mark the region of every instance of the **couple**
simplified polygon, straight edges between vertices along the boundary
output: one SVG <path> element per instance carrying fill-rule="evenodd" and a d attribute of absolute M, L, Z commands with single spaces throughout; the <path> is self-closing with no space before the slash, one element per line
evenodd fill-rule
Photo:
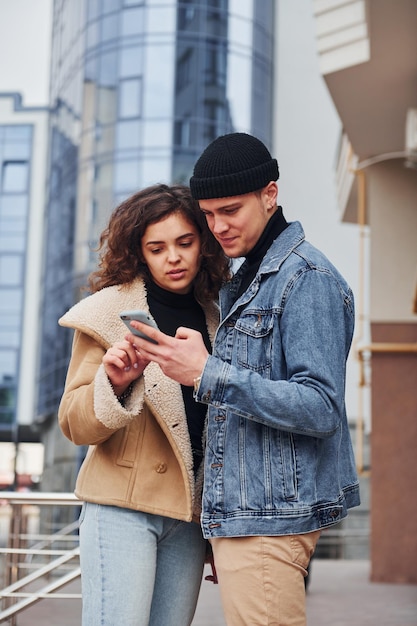
<path fill-rule="evenodd" d="M 227 626 L 306 625 L 304 577 L 321 530 L 345 518 L 348 508 L 359 505 L 358 485 L 344 402 L 346 363 L 354 329 L 354 304 L 350 287 L 323 254 L 306 242 L 300 222 L 288 223 L 277 205 L 279 166 L 261 140 L 244 133 L 233 133 L 216 138 L 199 157 L 188 187 L 157 185 L 140 191 L 116 208 L 100 240 L 101 257 L 98 270 L 90 276 L 91 295 L 74 306 L 59 322 L 75 330 L 72 356 L 59 412 L 60 428 L 73 443 L 90 447 L 77 479 L 76 494 L 83 502 L 80 523 L 80 537 L 84 626 L 186 626 L 191 624 L 196 607 L 208 544 L 213 553 Z M 157 341 L 152 343 L 127 332 L 118 314 L 125 309 L 141 309 L 151 313 L 159 331 L 134 321 L 131 325 Z M 229 276 L 229 259 L 246 259 L 233 277 Z M 220 322 L 216 303 L 220 289 Z"/>

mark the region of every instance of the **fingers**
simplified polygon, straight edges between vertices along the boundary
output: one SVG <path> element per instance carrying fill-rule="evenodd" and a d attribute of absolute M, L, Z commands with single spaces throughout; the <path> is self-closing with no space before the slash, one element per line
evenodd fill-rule
<path fill-rule="evenodd" d="M 118 342 L 109 348 L 103 357 L 102 361 L 107 375 L 113 386 L 120 386 L 128 384 L 139 377 L 149 362 L 145 357 L 137 352 L 132 344 L 127 341 Z"/>
<path fill-rule="evenodd" d="M 126 371 L 132 367 L 138 368 L 138 356 L 131 343 L 124 341 L 125 342 L 116 343 L 108 349 L 103 358 L 103 363 L 106 365 L 112 366 Z"/>
<path fill-rule="evenodd" d="M 150 329 L 149 335 L 158 343 L 151 342 L 132 334 L 126 335 L 126 340 L 130 342 L 141 355 L 150 361 L 156 362 L 160 367 L 165 375 L 186 386 L 192 386 L 195 378 L 200 375 L 205 365 L 208 354 L 200 332 L 187 328 L 179 327 L 175 337 L 171 337 L 155 329 Z M 145 325 L 137 322 L 138 329 L 142 330 Z"/>
<path fill-rule="evenodd" d="M 166 335 L 159 330 L 152 327 L 136 320 L 131 320 L 131 326 L 150 338 L 156 343 L 160 343 L 160 342 L 164 343 L 170 336 Z M 132 336 L 136 339 L 142 339 L 134 335 Z"/>
<path fill-rule="evenodd" d="M 186 327 L 178 327 L 175 336 L 178 339 L 188 339 L 196 341 L 202 340 L 202 337 L 200 332 Z"/>

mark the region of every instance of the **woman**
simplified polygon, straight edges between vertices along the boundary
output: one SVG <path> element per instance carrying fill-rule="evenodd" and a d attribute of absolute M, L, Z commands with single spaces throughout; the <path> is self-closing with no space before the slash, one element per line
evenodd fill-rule
<path fill-rule="evenodd" d="M 75 330 L 72 355 L 59 411 L 59 421 L 64 434 L 77 445 L 89 445 L 88 452 L 78 475 L 75 493 L 83 502 L 80 520 L 80 544 L 84 625 L 184 626 L 191 623 L 196 607 L 203 569 L 206 547 L 198 521 L 201 480 L 202 437 L 206 408 L 192 399 L 192 388 L 183 387 L 164 376 L 159 366 L 144 359 L 125 338 L 128 332 L 118 314 L 124 309 L 142 309 L 151 315 L 161 330 L 173 336 L 178 326 L 189 326 L 201 332 L 209 349 L 218 323 L 218 311 L 215 301 L 219 288 L 229 273 L 228 261 L 208 230 L 205 219 L 186 186 L 155 185 L 138 192 L 115 209 L 100 239 L 100 264 L 89 280 L 92 294 L 74 306 L 58 322 Z"/>

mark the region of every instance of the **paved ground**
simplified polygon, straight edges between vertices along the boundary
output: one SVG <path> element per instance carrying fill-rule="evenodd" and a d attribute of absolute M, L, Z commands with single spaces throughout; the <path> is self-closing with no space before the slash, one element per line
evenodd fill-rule
<path fill-rule="evenodd" d="M 408 585 L 369 583 L 370 566 L 368 561 L 330 561 L 317 559 L 312 562 L 311 582 L 307 596 L 307 604 L 308 626 L 417 626 L 417 585 Z"/>
<path fill-rule="evenodd" d="M 417 626 L 417 585 L 379 584 L 369 582 L 369 561 L 333 560 L 315 559 L 312 565 L 311 580 L 307 597 L 308 626 Z M 16 626 L 80 626 L 80 600 L 48 600 L 41 602 L 19 615 Z M 204 581 L 193 626 L 224 626 L 217 585 Z M 73 585 L 67 592 L 77 592 L 77 586 Z"/>

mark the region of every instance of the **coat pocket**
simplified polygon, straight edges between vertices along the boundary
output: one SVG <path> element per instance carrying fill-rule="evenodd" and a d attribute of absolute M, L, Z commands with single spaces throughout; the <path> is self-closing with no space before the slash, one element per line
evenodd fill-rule
<path fill-rule="evenodd" d="M 131 423 L 123 429 L 123 431 L 118 449 L 117 464 L 124 467 L 128 467 L 132 468 L 137 461 L 142 445 L 144 430 L 142 423 L 144 418 L 140 415 L 133 419 Z"/>
<path fill-rule="evenodd" d="M 236 340 L 236 357 L 238 364 L 244 367 L 260 373 L 267 377 L 271 368 L 272 358 L 272 333 L 274 322 L 274 315 L 270 312 L 257 311 L 245 312 L 237 321 L 235 326 Z"/>

